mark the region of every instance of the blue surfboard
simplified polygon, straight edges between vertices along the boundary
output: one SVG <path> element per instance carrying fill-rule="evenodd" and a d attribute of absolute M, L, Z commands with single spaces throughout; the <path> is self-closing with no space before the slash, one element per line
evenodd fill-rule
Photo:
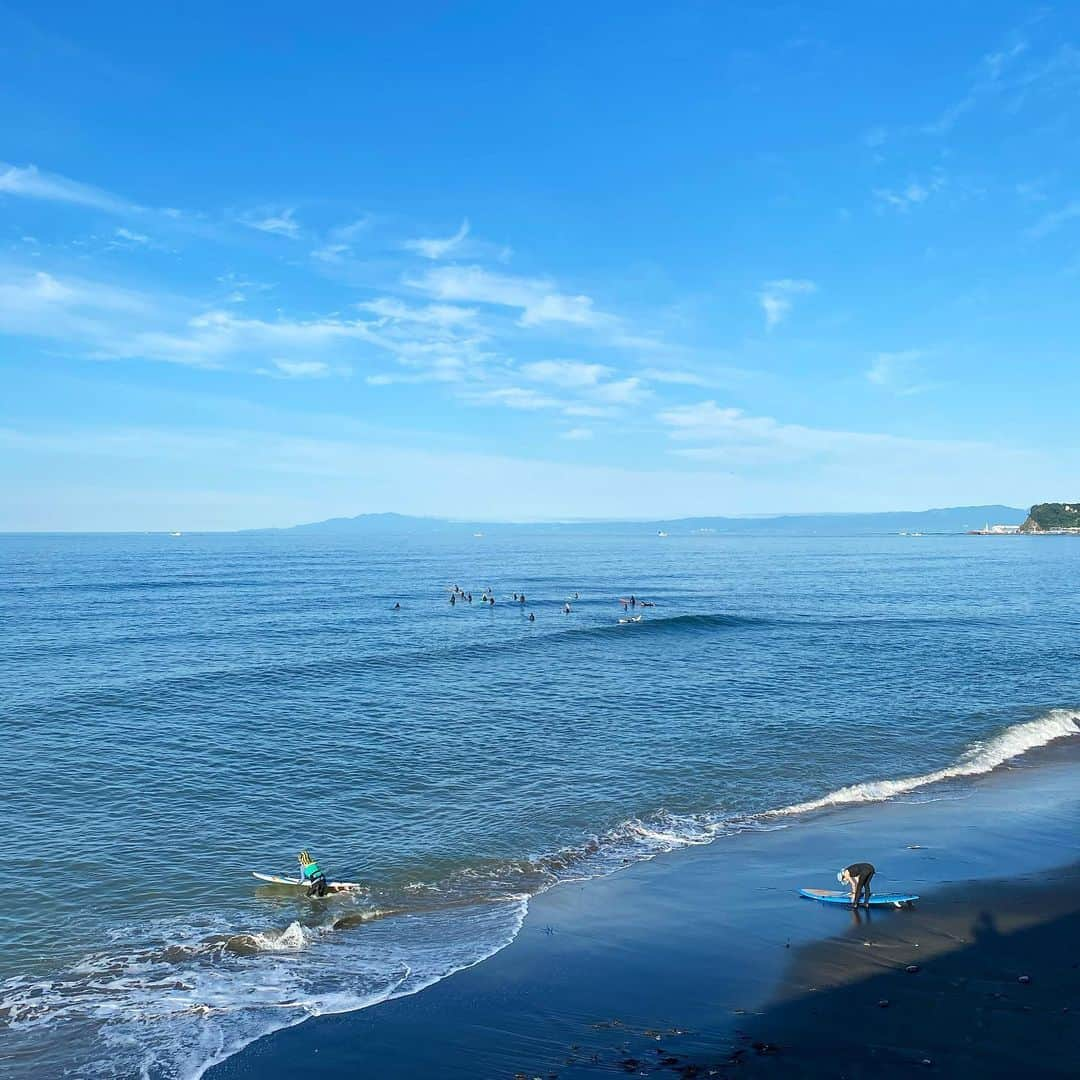
<path fill-rule="evenodd" d="M 851 895 L 849 890 L 799 889 L 800 896 L 828 904 L 851 906 Z M 893 893 L 873 893 L 869 902 L 871 907 L 901 907 L 908 906 L 921 898 L 917 895 Z"/>

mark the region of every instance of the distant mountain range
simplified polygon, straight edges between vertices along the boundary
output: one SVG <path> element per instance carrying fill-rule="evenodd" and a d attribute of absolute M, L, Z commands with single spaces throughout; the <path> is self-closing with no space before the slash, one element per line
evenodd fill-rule
<path fill-rule="evenodd" d="M 960 533 L 989 524 L 1020 525 L 1027 517 L 1028 510 L 999 505 L 932 509 L 912 512 L 801 514 L 749 517 L 699 517 L 675 519 L 632 521 L 576 521 L 521 524 L 448 520 L 430 517 L 414 517 L 392 513 L 364 514 L 349 518 L 335 518 L 285 529 L 245 530 L 251 532 L 300 532 L 331 535 L 463 535 L 481 533 L 493 535 L 516 531 L 618 533 L 665 532 L 671 535 L 714 532 L 719 534 L 866 535 L 904 532 L 939 533 Z"/>

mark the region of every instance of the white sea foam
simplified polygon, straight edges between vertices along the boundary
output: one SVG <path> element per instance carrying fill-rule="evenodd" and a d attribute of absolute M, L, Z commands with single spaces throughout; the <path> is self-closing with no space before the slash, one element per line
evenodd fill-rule
<path fill-rule="evenodd" d="M 975 743 L 953 764 L 928 773 L 910 777 L 869 782 L 840 788 L 821 797 L 769 812 L 773 816 L 801 814 L 843 804 L 881 801 L 947 780 L 984 774 L 1029 751 L 1046 745 L 1053 741 L 1080 733 L 1080 712 L 1056 709 L 1034 720 L 1014 725 L 990 739 Z"/>
<path fill-rule="evenodd" d="M 360 1010 L 388 999 L 415 993 L 459 970 L 481 962 L 510 943 L 518 933 L 527 911 L 527 896 L 517 895 L 454 910 L 417 913 L 408 919 L 368 921 L 360 935 L 334 931 L 331 925 L 305 926 L 295 920 L 280 930 L 216 933 L 206 940 L 204 930 L 154 924 L 154 935 L 163 934 L 166 946 L 111 950 L 86 957 L 64 973 L 48 979 L 13 978 L 0 984 L 0 1011 L 6 1019 L 5 1051 L 18 1052 L 43 1075 L 58 1075 L 62 1068 L 83 1076 L 194 1080 L 257 1038 L 317 1015 Z M 69 1033 L 63 1043 L 52 1048 L 63 1058 L 34 1056 L 51 1050 L 39 1034 L 60 1025 Z"/>
<path fill-rule="evenodd" d="M 293 921 L 282 931 L 257 932 L 247 936 L 247 940 L 256 948 L 265 951 L 296 951 L 302 949 L 308 941 L 311 931 L 307 930 L 297 921 Z"/>

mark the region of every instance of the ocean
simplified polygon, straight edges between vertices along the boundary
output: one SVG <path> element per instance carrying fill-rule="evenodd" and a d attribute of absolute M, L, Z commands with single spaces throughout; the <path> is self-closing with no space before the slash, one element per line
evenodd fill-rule
<path fill-rule="evenodd" d="M 746 829 L 777 829 L 833 805 L 889 798 L 961 799 L 973 775 L 1032 761 L 1030 751 L 1080 732 L 1080 547 L 1074 537 L 835 537 L 615 534 L 581 528 L 500 530 L 488 536 L 336 537 L 307 534 L 0 536 L 0 813 L 8 846 L 8 885 L 0 915 L 0 1067 L 13 1076 L 194 1077 L 259 1036 L 317 1014 L 352 1010 L 420 989 L 491 955 L 513 939 L 536 892 Z M 298 850 L 309 847 L 332 878 L 363 883 L 357 893 L 316 900 L 253 880 L 252 871 L 295 875 Z M 473 603 L 448 603 L 454 583 L 473 593 Z M 622 610 L 631 593 L 656 605 Z"/>

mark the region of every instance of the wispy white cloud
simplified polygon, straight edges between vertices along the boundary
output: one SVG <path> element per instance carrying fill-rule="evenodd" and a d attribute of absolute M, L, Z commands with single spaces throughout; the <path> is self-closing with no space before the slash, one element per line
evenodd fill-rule
<path fill-rule="evenodd" d="M 941 136 L 949 133 L 961 118 L 974 109 L 981 100 L 1000 91 L 1004 77 L 1020 57 L 1028 51 L 1028 44 L 1026 40 L 1015 38 L 1010 44 L 1000 49 L 984 55 L 981 59 L 973 81 L 965 94 L 948 106 L 932 121 L 920 128 L 923 134 Z"/>
<path fill-rule="evenodd" d="M 914 349 L 895 352 L 881 352 L 875 355 L 865 373 L 867 380 L 876 386 L 902 396 L 907 396 L 920 393 L 931 387 L 922 379 L 921 362 L 926 355 L 923 350 Z"/>
<path fill-rule="evenodd" d="M 750 415 L 738 408 L 722 407 L 711 400 L 691 405 L 671 407 L 657 414 L 659 421 L 668 428 L 671 438 L 679 442 L 697 442 L 698 446 L 675 449 L 674 453 L 690 460 L 735 465 L 772 465 L 819 459 L 845 459 L 865 465 L 874 460 L 893 461 L 897 453 L 919 454 L 932 458 L 935 453 L 975 448 L 980 444 L 955 441 L 921 440 L 883 434 L 835 430 L 783 423 L 771 417 Z"/>
<path fill-rule="evenodd" d="M 241 223 L 252 229 L 293 239 L 299 238 L 300 232 L 300 225 L 295 219 L 295 209 L 287 208 L 277 212 L 272 212 L 264 216 L 249 215 L 239 218 Z"/>
<path fill-rule="evenodd" d="M 646 387 L 641 379 L 635 376 L 598 384 L 591 392 L 591 397 L 602 402 L 615 406 L 629 406 L 637 404 L 650 397 L 652 392 Z"/>
<path fill-rule="evenodd" d="M 404 248 L 431 260 L 437 260 L 445 257 L 459 248 L 469 235 L 470 231 L 470 224 L 468 219 L 464 219 L 458 229 L 452 236 L 443 238 L 421 238 L 409 240 L 404 243 Z"/>
<path fill-rule="evenodd" d="M 785 320 L 792 310 L 795 296 L 814 294 L 818 287 L 811 280 L 799 279 L 778 279 L 766 283 L 759 294 L 758 299 L 765 316 L 766 328 L 771 330 Z"/>
<path fill-rule="evenodd" d="M 312 258 L 325 264 L 336 265 L 343 264 L 352 254 L 355 240 L 368 231 L 374 223 L 374 218 L 370 215 L 365 215 L 350 222 L 337 226 L 330 230 L 322 244 L 310 252 Z"/>
<path fill-rule="evenodd" d="M 124 227 L 119 227 L 114 230 L 113 246 L 146 247 L 153 246 L 153 242 L 149 236 Z"/>
<path fill-rule="evenodd" d="M 640 376 L 612 378 L 615 372 L 612 367 L 601 364 L 562 360 L 528 362 L 517 369 L 520 374 L 531 381 L 549 384 L 576 396 L 578 400 L 567 403 L 567 409 L 583 406 L 595 408 L 598 414 L 608 414 L 621 408 L 639 404 L 652 394 Z"/>
<path fill-rule="evenodd" d="M 655 367 L 648 367 L 638 373 L 646 381 L 656 383 L 696 387 L 706 389 L 721 389 L 743 384 L 755 374 L 751 371 L 725 366 L 708 373 L 693 371 Z"/>
<path fill-rule="evenodd" d="M 255 281 L 243 275 L 231 272 L 217 276 L 216 281 L 228 290 L 224 302 L 232 304 L 244 303 L 254 294 L 260 294 L 274 289 L 274 284 Z"/>
<path fill-rule="evenodd" d="M 611 326 L 612 317 L 595 309 L 591 297 L 561 293 L 549 279 L 523 277 L 491 272 L 478 266 L 464 267 L 449 266 L 433 269 L 418 277 L 407 279 L 407 284 L 441 300 L 478 303 L 514 309 L 520 311 L 519 324 L 525 327 L 536 326 L 548 323 L 565 323 L 588 327 Z"/>
<path fill-rule="evenodd" d="M 1033 239 L 1040 239 L 1053 233 L 1069 222 L 1080 217 L 1080 200 L 1072 200 L 1058 210 L 1045 214 L 1032 226 L 1026 230 L 1026 235 Z"/>
<path fill-rule="evenodd" d="M 530 380 L 549 383 L 564 388 L 575 389 L 596 387 L 601 381 L 612 374 L 613 368 L 600 364 L 561 360 L 552 360 L 527 363 L 520 366 L 520 373 Z"/>
<path fill-rule="evenodd" d="M 481 404 L 500 404 L 515 409 L 531 411 L 554 408 L 562 408 L 566 405 L 562 400 L 546 395 L 534 389 L 514 386 L 508 386 L 486 391 L 471 392 L 465 395 L 468 400 Z"/>
<path fill-rule="evenodd" d="M 311 251 L 311 257 L 325 263 L 341 263 L 350 252 L 350 245 L 343 243 L 328 243 Z"/>
<path fill-rule="evenodd" d="M 564 416 L 586 419 L 611 418 L 618 415 L 620 410 L 609 405 L 591 404 L 585 401 L 565 403 L 563 410 Z"/>
<path fill-rule="evenodd" d="M 561 433 L 560 437 L 565 440 L 572 441 L 584 441 L 591 440 L 594 434 L 591 428 L 579 427 L 574 427 Z"/>
<path fill-rule="evenodd" d="M 232 363 L 246 367 L 268 355 L 330 348 L 343 342 L 384 347 L 364 321 L 332 318 L 270 321 L 239 316 L 223 310 L 200 311 L 192 302 L 176 296 L 161 296 L 76 277 L 0 266 L 0 332 L 35 337 L 60 343 L 92 359 L 142 359 L 217 368 Z"/>
<path fill-rule="evenodd" d="M 69 276 L 62 278 L 47 272 L 0 266 L 0 333 L 33 337 L 64 343 L 76 343 L 83 348 L 93 349 L 111 338 L 117 327 L 143 324 L 154 316 L 154 307 L 146 298 L 137 293 L 108 284 Z"/>
<path fill-rule="evenodd" d="M 0 194 L 53 202 L 65 203 L 98 210 L 113 214 L 142 213 L 143 208 L 134 203 L 101 189 L 62 176 L 41 171 L 34 165 L 22 167 L 0 163 Z"/>
<path fill-rule="evenodd" d="M 377 387 L 397 385 L 414 385 L 435 382 L 461 382 L 461 374 L 460 365 L 456 368 L 436 365 L 426 371 L 406 372 L 408 371 L 380 372 L 366 376 L 365 381 L 368 385 Z"/>
<path fill-rule="evenodd" d="M 368 213 L 358 218 L 335 227 L 331 232 L 330 236 L 332 240 L 348 243 L 353 241 L 369 231 L 375 223 L 375 218 Z"/>
<path fill-rule="evenodd" d="M 260 369 L 257 373 L 269 375 L 273 377 L 291 379 L 321 379 L 336 375 L 346 375 L 350 373 L 350 368 L 333 365 L 324 361 L 304 360 L 299 361 L 284 359 L 273 359 L 271 369 Z"/>
<path fill-rule="evenodd" d="M 930 197 L 945 186 L 944 176 L 939 173 L 925 182 L 914 180 L 899 188 L 875 188 L 874 195 L 880 206 L 904 212 L 927 201 Z"/>
<path fill-rule="evenodd" d="M 475 324 L 478 312 L 474 309 L 450 304 L 429 304 L 421 306 L 412 306 L 394 297 L 381 297 L 371 301 L 362 302 L 356 305 L 359 310 L 374 314 L 380 321 L 443 327 L 463 326 Z"/>

